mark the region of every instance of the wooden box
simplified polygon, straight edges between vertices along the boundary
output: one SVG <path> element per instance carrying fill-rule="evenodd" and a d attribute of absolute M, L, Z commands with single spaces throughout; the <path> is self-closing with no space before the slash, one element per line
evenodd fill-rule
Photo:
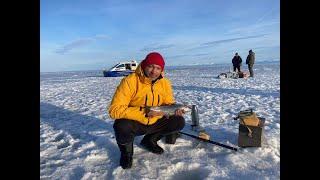
<path fill-rule="evenodd" d="M 258 125 L 259 126 L 253 126 L 247 125 L 247 126 L 239 122 L 239 129 L 238 142 L 238 146 L 241 147 L 261 147 L 262 144 L 264 140 L 264 130 L 265 118 L 259 117 L 258 117 L 260 121 Z M 250 131 L 251 129 L 251 133 L 250 135 Z"/>

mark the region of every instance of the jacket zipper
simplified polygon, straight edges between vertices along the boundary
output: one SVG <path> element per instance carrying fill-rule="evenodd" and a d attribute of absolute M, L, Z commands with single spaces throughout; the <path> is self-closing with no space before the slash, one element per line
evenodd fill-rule
<path fill-rule="evenodd" d="M 145 103 L 145 107 L 147 107 L 147 100 L 148 98 L 146 93 Z"/>
<path fill-rule="evenodd" d="M 158 100 L 157 107 L 159 105 L 160 99 L 159 93 L 158 95 Z"/>
<path fill-rule="evenodd" d="M 147 99 L 148 95 L 149 94 L 146 94 L 145 103 L 145 107 L 147 107 L 147 101 L 148 97 Z M 145 117 L 147 117 L 148 119 L 148 121 L 147 126 L 149 124 L 149 117 L 148 117 L 146 112 Z"/>
<path fill-rule="evenodd" d="M 153 86 L 155 82 L 154 81 L 151 85 L 152 99 L 152 105 L 153 107 L 154 99 Z M 145 107 L 147 104 L 147 96 L 146 94 Z M 147 125 L 149 125 L 149 119 L 148 117 L 148 121 Z M 159 103 L 159 98 L 158 99 L 158 105 Z M 159 95 L 157 96 L 159 97 Z M 147 114 L 146 113 L 146 115 L 147 115 Z"/>
<path fill-rule="evenodd" d="M 153 86 L 153 83 L 151 86 L 152 98 L 153 96 L 152 101 L 152 105 L 153 107 L 154 99 Z"/>
<path fill-rule="evenodd" d="M 153 82 L 151 85 L 152 99 L 152 105 L 153 107 L 154 100 L 153 87 Z M 148 117 L 148 121 L 147 125 L 149 125 L 149 121 L 150 119 Z M 147 96 L 146 95 L 146 97 L 147 97 Z M 146 100 L 147 100 L 147 99 L 146 98 Z"/>

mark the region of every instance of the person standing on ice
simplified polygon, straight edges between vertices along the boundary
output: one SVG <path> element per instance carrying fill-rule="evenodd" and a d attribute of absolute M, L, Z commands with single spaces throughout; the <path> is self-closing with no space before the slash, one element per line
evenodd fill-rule
<path fill-rule="evenodd" d="M 240 67 L 242 64 L 242 58 L 237 54 L 239 53 L 235 53 L 235 55 L 232 60 L 233 67 L 233 71 L 235 72 L 237 68 L 238 72 L 242 72 L 240 71 Z"/>
<path fill-rule="evenodd" d="M 176 110 L 174 116 L 166 116 L 164 112 L 153 111 L 147 112 L 145 107 L 150 106 L 157 106 L 174 104 L 175 101 L 170 80 L 164 77 L 164 69 L 165 63 L 163 57 L 158 52 L 153 52 L 148 54 L 144 60 L 139 64 L 135 72 L 124 78 L 122 80 L 117 88 L 109 107 L 109 114 L 111 118 L 115 120 L 113 127 L 114 128 L 116 140 L 121 153 L 120 162 L 120 166 L 124 169 L 131 168 L 133 156 L 133 143 L 135 136 L 145 135 L 140 144 L 149 151 L 156 154 L 161 154 L 165 151 L 156 143 L 163 137 L 165 137 L 165 142 L 169 144 L 174 144 L 180 130 L 184 128 L 185 120 L 183 117 L 184 112 L 181 110 Z"/>
<path fill-rule="evenodd" d="M 250 77 L 254 77 L 253 68 L 253 66 L 255 62 L 255 53 L 251 50 L 249 50 L 249 54 L 246 59 L 246 64 L 248 64 L 248 68 L 250 73 Z"/>

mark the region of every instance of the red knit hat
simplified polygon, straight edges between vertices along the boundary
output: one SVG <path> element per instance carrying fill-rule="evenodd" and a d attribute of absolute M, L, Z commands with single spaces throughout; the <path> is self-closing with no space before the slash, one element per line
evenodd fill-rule
<path fill-rule="evenodd" d="M 141 66 L 143 70 L 146 66 L 153 64 L 155 64 L 161 66 L 162 70 L 164 70 L 164 67 L 165 63 L 163 58 L 159 53 L 155 52 L 152 52 L 148 54 L 144 60 L 143 59 Z"/>

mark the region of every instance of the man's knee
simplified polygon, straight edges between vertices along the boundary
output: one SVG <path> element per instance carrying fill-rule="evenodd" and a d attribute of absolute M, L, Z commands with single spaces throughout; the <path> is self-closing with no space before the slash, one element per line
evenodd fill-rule
<path fill-rule="evenodd" d="M 134 132 L 132 130 L 133 126 L 133 122 L 129 121 L 131 120 L 121 119 L 117 119 L 119 120 L 115 120 L 115 122 L 113 126 L 114 129 L 117 142 L 118 143 L 122 144 L 126 144 L 132 142 L 134 138 Z"/>
<path fill-rule="evenodd" d="M 132 128 L 132 124 L 131 121 L 124 119 L 119 119 L 115 120 L 115 121 L 113 125 L 114 130 L 116 133 L 117 134 L 126 134 L 131 133 Z"/>

